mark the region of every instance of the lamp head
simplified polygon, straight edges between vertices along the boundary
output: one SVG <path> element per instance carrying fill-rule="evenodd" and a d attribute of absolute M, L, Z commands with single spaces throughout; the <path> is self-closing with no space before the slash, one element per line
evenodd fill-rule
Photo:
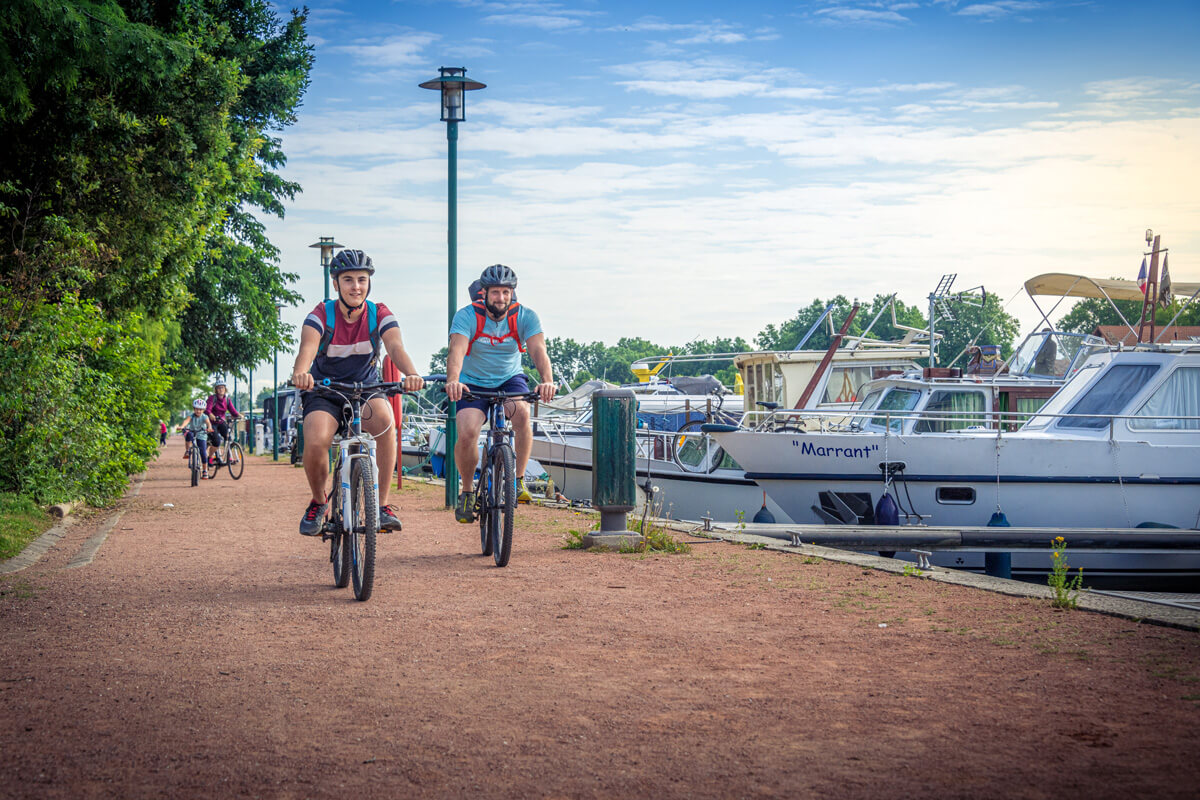
<path fill-rule="evenodd" d="M 439 67 L 440 77 L 420 84 L 421 88 L 441 91 L 442 104 L 442 121 L 456 122 L 465 120 L 465 92 L 485 88 L 485 84 L 465 78 L 466 68 L 462 67 Z"/>

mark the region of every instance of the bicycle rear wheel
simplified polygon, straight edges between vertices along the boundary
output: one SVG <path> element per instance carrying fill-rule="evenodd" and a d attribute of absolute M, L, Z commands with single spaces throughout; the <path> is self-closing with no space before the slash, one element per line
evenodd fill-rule
<path fill-rule="evenodd" d="M 379 530 L 379 511 L 373 467 L 368 459 L 356 458 L 351 465 L 351 501 L 353 508 L 349 510 L 351 526 L 350 537 L 353 586 L 356 599 L 364 601 L 370 598 L 373 587 L 377 534 Z"/>
<path fill-rule="evenodd" d="M 481 460 L 481 465 L 476 486 L 476 509 L 480 528 L 481 554 L 485 556 L 492 555 L 493 547 L 492 521 L 494 517 L 494 506 L 492 494 L 493 477 L 484 456 Z"/>
<path fill-rule="evenodd" d="M 496 446 L 493 451 L 491 468 L 493 492 L 492 524 L 493 557 L 497 567 L 507 566 L 511 553 L 516 503 L 516 485 L 515 460 L 512 447 L 505 443 Z"/>
<path fill-rule="evenodd" d="M 341 469 L 340 457 L 331 470 L 329 488 L 325 497 L 330 505 L 329 521 L 333 531 L 330 535 L 330 558 L 333 565 L 335 588 L 344 588 L 350 583 L 352 568 L 352 547 L 349 536 L 343 528 L 344 522 L 341 505 L 342 494 L 338 486 Z"/>
<path fill-rule="evenodd" d="M 244 468 L 243 452 L 240 444 L 233 442 L 230 446 L 227 461 L 227 467 L 230 475 L 234 480 L 238 480 L 242 475 Z"/>

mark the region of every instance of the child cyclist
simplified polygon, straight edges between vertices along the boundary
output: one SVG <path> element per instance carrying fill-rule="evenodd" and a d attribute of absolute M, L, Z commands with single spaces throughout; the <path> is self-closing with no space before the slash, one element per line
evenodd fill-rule
<path fill-rule="evenodd" d="M 204 399 L 197 398 L 193 402 L 193 413 L 176 429 L 185 431 L 185 440 L 187 444 L 184 458 L 190 457 L 190 447 L 198 446 L 200 450 L 201 463 L 204 465 L 201 477 L 207 479 L 207 436 L 213 430 L 209 419 L 205 412 L 206 403 Z"/>

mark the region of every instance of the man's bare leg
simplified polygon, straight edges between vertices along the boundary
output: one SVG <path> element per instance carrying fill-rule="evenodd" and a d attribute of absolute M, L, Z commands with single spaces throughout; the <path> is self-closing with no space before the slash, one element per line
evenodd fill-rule
<path fill-rule="evenodd" d="M 456 441 L 454 457 L 462 483 L 462 492 L 470 492 L 474 490 L 474 473 L 478 464 L 478 440 L 484 421 L 484 412 L 474 408 L 460 409 L 456 416 Z"/>

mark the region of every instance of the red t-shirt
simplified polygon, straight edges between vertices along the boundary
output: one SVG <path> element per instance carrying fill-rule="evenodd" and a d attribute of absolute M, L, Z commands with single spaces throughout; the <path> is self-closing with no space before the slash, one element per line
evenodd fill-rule
<path fill-rule="evenodd" d="M 335 309 L 335 322 L 333 336 L 325 353 L 316 357 L 310 370 L 311 374 L 319 381 L 325 378 L 338 382 L 375 382 L 379 380 L 378 368 L 374 358 L 370 335 L 368 310 L 364 307 L 357 320 L 348 324 L 339 309 Z M 377 303 L 376 325 L 380 336 L 389 329 L 399 327 L 396 318 L 384 304 Z M 326 316 L 325 303 L 321 301 L 305 319 L 304 324 L 324 334 Z"/>

